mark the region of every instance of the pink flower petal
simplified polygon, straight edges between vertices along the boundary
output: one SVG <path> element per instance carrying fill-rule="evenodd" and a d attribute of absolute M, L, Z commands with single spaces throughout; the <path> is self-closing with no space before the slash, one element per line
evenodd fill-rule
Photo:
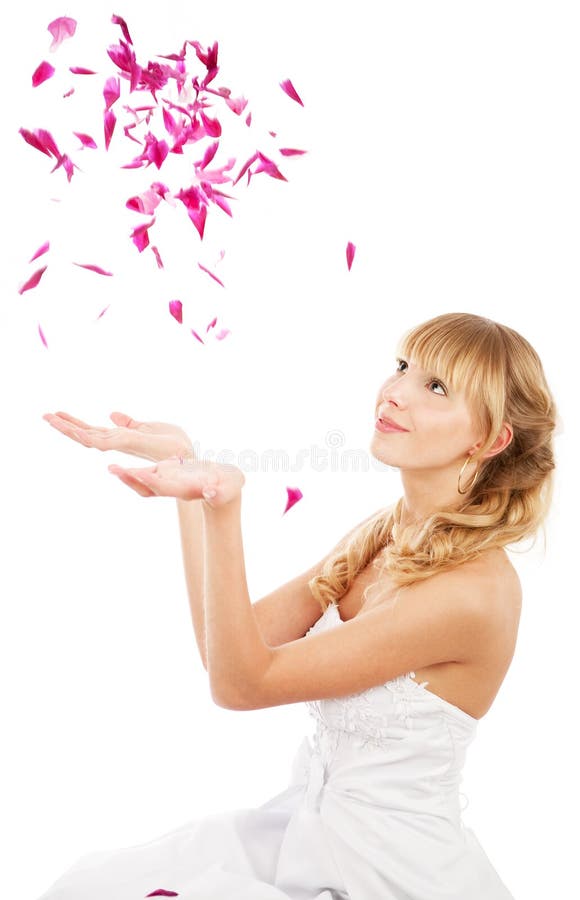
<path fill-rule="evenodd" d="M 252 174 L 257 174 L 261 172 L 264 172 L 274 178 L 281 180 L 287 181 L 287 180 L 272 161 L 259 151 L 258 156 L 260 161 L 258 166 Z"/>
<path fill-rule="evenodd" d="M 98 266 L 93 264 L 81 264 L 74 262 L 73 264 L 76 266 L 81 267 L 94 272 L 101 275 L 106 276 L 112 276 L 113 273 L 105 270 Z"/>
<path fill-rule="evenodd" d="M 251 125 L 252 117 L 252 113 L 250 112 L 246 118 L 245 123 L 249 128 Z"/>
<path fill-rule="evenodd" d="M 113 14 L 111 20 L 113 24 L 117 24 L 121 27 L 123 35 L 128 44 L 133 44 L 127 25 L 124 19 L 117 15 Z"/>
<path fill-rule="evenodd" d="M 75 88 L 73 87 L 63 94 L 63 98 L 66 98 L 70 96 L 75 93 Z"/>
<path fill-rule="evenodd" d="M 169 897 L 175 897 L 179 894 L 176 892 L 160 888 L 145 896 L 147 897 L 162 896 Z"/>
<path fill-rule="evenodd" d="M 304 150 L 286 148 L 279 148 L 279 152 L 284 156 L 287 156 L 302 155 L 308 152 Z"/>
<path fill-rule="evenodd" d="M 55 71 L 54 67 L 44 60 L 39 65 L 34 72 L 32 76 L 32 86 L 34 87 L 38 86 L 53 76 Z"/>
<path fill-rule="evenodd" d="M 182 302 L 179 300 L 174 300 L 169 302 L 169 310 L 171 314 L 176 320 L 178 323 L 182 324 Z"/>
<path fill-rule="evenodd" d="M 61 156 L 60 152 L 50 132 L 43 129 L 35 129 L 33 132 L 20 127 L 19 132 L 27 143 L 49 156 L 54 155 L 58 160 Z"/>
<path fill-rule="evenodd" d="M 69 71 L 74 74 L 81 75 L 91 75 L 98 74 L 94 71 L 83 67 L 79 67 L 75 66 L 76 67 L 69 67 Z"/>
<path fill-rule="evenodd" d="M 155 246 L 151 246 L 151 249 L 155 257 L 157 264 L 158 268 L 164 268 L 164 267 L 158 248 Z"/>
<path fill-rule="evenodd" d="M 110 77 L 106 80 L 103 93 L 107 110 L 120 98 L 120 83 L 118 77 Z"/>
<path fill-rule="evenodd" d="M 348 242 L 346 249 L 346 254 L 347 264 L 349 271 L 350 271 L 355 254 L 356 250 L 356 246 L 352 243 Z"/>
<path fill-rule="evenodd" d="M 208 329 L 215 327 L 217 321 L 217 317 L 215 317 L 208 325 L 206 328 L 206 333 L 210 330 Z"/>
<path fill-rule="evenodd" d="M 46 339 L 40 324 L 38 326 L 39 335 L 45 347 L 48 349 L 48 347 Z"/>
<path fill-rule="evenodd" d="M 258 157 L 258 153 L 257 152 L 245 162 L 237 177 L 233 182 L 233 185 L 235 185 Z"/>
<path fill-rule="evenodd" d="M 223 340 L 227 335 L 231 333 L 229 329 L 223 329 L 216 333 L 215 338 L 218 340 Z"/>
<path fill-rule="evenodd" d="M 200 111 L 200 117 L 202 121 L 206 135 L 212 137 L 220 137 L 222 132 L 221 125 L 218 119 L 212 119 L 205 115 L 201 109 Z"/>
<path fill-rule="evenodd" d="M 72 178 L 75 168 L 79 168 L 72 161 L 67 154 L 64 154 L 59 157 L 55 166 L 51 171 L 53 172 L 57 170 L 58 168 L 63 167 L 65 171 L 67 176 L 67 180 L 70 182 Z"/>
<path fill-rule="evenodd" d="M 49 251 L 50 245 L 49 241 L 44 242 L 34 254 L 29 261 L 30 263 L 36 259 L 47 252 Z"/>
<path fill-rule="evenodd" d="M 33 275 L 19 288 L 18 292 L 21 296 L 24 292 L 34 288 L 38 285 L 43 275 L 47 268 L 47 266 L 44 266 L 33 273 Z"/>
<path fill-rule="evenodd" d="M 222 281 L 207 268 L 200 263 L 198 263 L 199 268 L 203 271 L 207 273 L 210 277 L 223 287 L 225 287 L 225 286 Z"/>
<path fill-rule="evenodd" d="M 212 161 L 219 147 L 219 141 L 216 141 L 207 147 L 204 155 L 201 162 L 194 164 L 204 170 L 208 164 Z"/>
<path fill-rule="evenodd" d="M 280 86 L 287 95 L 301 105 L 304 106 L 304 105 L 300 97 L 296 91 L 290 79 L 286 79 L 286 80 L 280 83 Z"/>
<path fill-rule="evenodd" d="M 144 223 L 134 228 L 131 234 L 131 238 L 140 253 L 149 245 L 149 240 L 148 229 L 155 223 L 155 217 L 153 217 L 151 221 L 147 223 Z"/>
<path fill-rule="evenodd" d="M 207 202 L 201 190 L 194 185 L 187 189 L 182 189 L 174 196 L 183 203 L 187 210 L 188 216 L 196 228 L 199 234 L 201 239 L 203 239 L 207 210 Z"/>
<path fill-rule="evenodd" d="M 50 46 L 50 51 L 55 51 L 65 39 L 71 37 L 75 34 L 77 23 L 74 19 L 67 17 L 59 17 L 50 23 L 47 28 L 53 38 L 53 40 Z"/>
<path fill-rule="evenodd" d="M 115 127 L 116 121 L 116 117 L 112 109 L 106 109 L 104 115 L 104 125 L 105 147 L 108 150 Z"/>
<path fill-rule="evenodd" d="M 97 144 L 91 136 L 83 133 L 73 132 L 74 135 L 81 141 L 82 147 L 85 147 L 95 149 L 97 148 Z"/>
<path fill-rule="evenodd" d="M 200 336 L 192 329 L 191 328 L 191 332 L 203 345 L 204 343 L 204 342 Z"/>
<path fill-rule="evenodd" d="M 243 97 L 231 99 L 228 97 L 225 98 L 225 101 L 228 107 L 237 115 L 241 115 L 241 114 L 247 106 L 248 100 Z"/>
<path fill-rule="evenodd" d="M 303 495 L 299 488 L 286 487 L 288 497 L 286 506 L 283 515 L 304 496 Z"/>
<path fill-rule="evenodd" d="M 99 318 L 101 318 L 108 309 L 110 305 L 109 303 L 102 311 L 101 311 L 97 317 L 97 322 Z"/>

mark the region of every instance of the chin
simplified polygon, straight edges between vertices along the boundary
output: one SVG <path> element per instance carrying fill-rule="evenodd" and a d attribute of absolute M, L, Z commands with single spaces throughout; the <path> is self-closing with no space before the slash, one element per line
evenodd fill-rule
<path fill-rule="evenodd" d="M 369 453 L 370 457 L 382 464 L 390 468 L 399 469 L 401 465 L 401 461 L 397 459 L 394 453 L 390 453 L 384 448 L 377 448 L 375 441 L 373 440 L 369 449 Z"/>

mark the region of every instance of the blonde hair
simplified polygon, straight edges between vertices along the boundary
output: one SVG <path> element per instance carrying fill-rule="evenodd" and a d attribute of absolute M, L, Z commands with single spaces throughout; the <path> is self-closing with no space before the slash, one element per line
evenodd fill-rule
<path fill-rule="evenodd" d="M 402 496 L 392 507 L 383 508 L 343 539 L 317 576 L 308 581 L 312 593 L 323 609 L 346 593 L 357 574 L 382 555 L 382 568 L 397 586 L 408 585 L 478 557 L 485 550 L 504 547 L 535 535 L 548 513 L 553 493 L 553 434 L 558 416 L 539 356 L 530 344 L 515 330 L 486 318 L 465 312 L 437 316 L 408 331 L 401 341 L 397 352 L 430 373 L 437 373 L 450 388 L 463 392 L 485 439 L 471 459 L 479 465 L 479 475 L 460 508 L 438 510 L 423 521 L 399 528 L 403 504 Z M 506 422 L 513 428 L 513 440 L 500 452 L 484 461 L 481 457 L 491 448 Z M 362 598 L 376 584 L 368 584 Z"/>

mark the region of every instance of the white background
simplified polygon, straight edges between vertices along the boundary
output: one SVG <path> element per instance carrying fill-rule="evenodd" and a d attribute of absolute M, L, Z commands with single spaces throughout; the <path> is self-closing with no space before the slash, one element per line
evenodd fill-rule
<path fill-rule="evenodd" d="M 579 178 L 577 5 L 560 2 L 294 2 L 126 3 L 113 10 L 70 1 L 67 7 L 37 1 L 13 5 L 4 25 L 1 345 L 3 505 L 0 653 L 2 682 L 1 839 L 3 893 L 17 900 L 37 897 L 82 853 L 144 842 L 207 812 L 259 805 L 286 787 L 294 752 L 311 722 L 300 704 L 237 714 L 212 705 L 190 622 L 174 500 L 139 497 L 107 472 L 107 463 L 134 464 L 134 458 L 84 449 L 50 428 L 41 415 L 59 409 L 104 426 L 112 410 L 181 424 L 203 450 L 253 451 L 260 464 L 247 469 L 242 508 L 249 591 L 254 601 L 314 563 L 355 523 L 401 494 L 399 475 L 368 457 L 377 387 L 392 370 L 397 339 L 407 328 L 434 315 L 461 310 L 486 315 L 520 331 L 539 351 L 564 424 L 556 440 L 558 479 L 546 544 L 513 556 L 525 593 L 515 660 L 468 753 L 463 789 L 470 802 L 464 816 L 517 900 L 569 895 L 575 875 L 574 811 L 580 796 L 571 751 L 577 704 L 573 668 L 579 623 L 574 552 L 578 429 L 576 328 Z M 233 220 L 212 209 L 202 244 L 182 209 L 166 209 L 154 238 L 168 265 L 160 273 L 149 251 L 140 256 L 127 236 L 140 217 L 124 209 L 125 200 L 157 178 L 187 185 L 187 160 L 170 159 L 166 170 L 118 170 L 140 150 L 116 132 L 109 156 L 88 150 L 76 155 L 72 130 L 93 132 L 100 145 L 103 76 L 115 73 L 104 51 L 122 35 L 109 19 L 113 11 L 127 19 L 140 61 L 178 50 L 185 39 L 220 44 L 220 84 L 250 99 L 253 128 L 235 130 L 236 116 L 221 108 L 219 118 L 234 124 L 228 151 L 242 163 L 256 148 L 277 160 L 289 183 L 262 176 L 238 185 Z M 70 182 L 17 134 L 19 127 L 52 129 L 82 168 Z M 47 23 L 63 14 L 78 18 L 77 35 L 50 55 Z M 305 460 L 287 471 L 266 468 L 264 453 L 284 450 Z M 59 68 L 54 79 L 33 90 L 29 76 L 43 58 Z M 231 334 L 202 346 L 195 338 L 214 316 Z M 50 265 L 38 289 L 18 295 L 19 284 L 46 261 Z M 223 289 L 197 269 L 197 262 L 213 267 L 221 248 Z M 95 80 L 66 77 L 69 64 L 100 68 Z M 344 450 L 358 451 L 363 465 L 341 473 L 339 461 Z M 307 454 L 334 446 L 339 454 L 315 469 Z M 304 498 L 283 516 L 287 485 L 301 488 Z M 305 108 L 288 99 L 277 84 L 291 77 Z M 168 301 L 179 297 L 185 306 L 183 326 L 168 315 Z M 106 279 L 70 264 L 92 262 L 116 272 Z M 283 160 L 277 146 L 308 149 L 306 157 Z M 49 238 L 51 253 L 29 266 L 31 253 Z M 358 247 L 351 273 L 345 265 L 348 240 Z"/>

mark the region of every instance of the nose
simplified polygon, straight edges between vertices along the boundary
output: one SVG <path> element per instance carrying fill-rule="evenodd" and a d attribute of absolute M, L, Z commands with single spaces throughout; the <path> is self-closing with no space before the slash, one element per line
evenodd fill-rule
<path fill-rule="evenodd" d="M 403 409 L 406 405 L 405 394 L 405 389 L 403 385 L 403 378 L 399 377 L 391 380 L 384 386 L 381 392 L 382 401 L 385 405 L 399 409 Z"/>

